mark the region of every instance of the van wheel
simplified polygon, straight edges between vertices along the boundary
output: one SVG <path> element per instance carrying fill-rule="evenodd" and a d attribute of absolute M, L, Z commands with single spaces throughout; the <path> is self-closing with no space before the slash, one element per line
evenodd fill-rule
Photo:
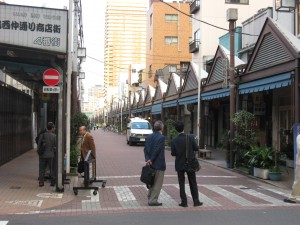
<path fill-rule="evenodd" d="M 133 145 L 132 141 L 129 141 L 129 146 L 132 146 Z"/>

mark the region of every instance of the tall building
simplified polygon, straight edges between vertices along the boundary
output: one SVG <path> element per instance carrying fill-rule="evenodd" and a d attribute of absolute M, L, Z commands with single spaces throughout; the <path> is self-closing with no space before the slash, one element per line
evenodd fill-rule
<path fill-rule="evenodd" d="M 192 24 L 190 18 L 180 12 L 183 12 L 189 15 L 190 8 L 189 1 L 167 1 L 172 7 L 158 0 L 149 0 L 149 9 L 147 15 L 147 35 L 146 62 L 147 84 L 155 85 L 155 76 L 158 69 L 162 69 L 168 66 L 169 72 L 176 72 L 179 68 L 181 62 L 191 62 L 191 55 L 189 51 L 189 42 L 192 37 Z"/>
<path fill-rule="evenodd" d="M 106 95 L 106 101 L 110 102 L 113 97 L 119 95 L 118 90 L 120 90 L 119 85 L 122 80 L 121 76 L 128 76 L 129 64 L 145 64 L 146 38 L 146 24 L 147 0 L 106 0 L 107 2 L 105 16 L 105 42 L 104 63 L 105 61 L 104 70 L 104 83 Z"/>

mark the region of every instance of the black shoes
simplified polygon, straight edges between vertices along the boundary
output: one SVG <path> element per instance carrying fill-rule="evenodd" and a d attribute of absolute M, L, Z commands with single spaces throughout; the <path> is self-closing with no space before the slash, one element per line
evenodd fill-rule
<path fill-rule="evenodd" d="M 185 203 L 180 203 L 179 206 L 182 207 L 187 207 L 189 206 Z"/>
<path fill-rule="evenodd" d="M 148 203 L 149 206 L 162 206 L 162 203 L 157 202 L 155 203 Z"/>
<path fill-rule="evenodd" d="M 39 187 L 43 187 L 44 186 L 44 182 L 39 182 Z"/>
<path fill-rule="evenodd" d="M 203 204 L 203 202 L 197 202 L 199 203 L 194 203 L 194 207 L 202 206 Z"/>
<path fill-rule="evenodd" d="M 291 203 L 295 204 L 296 202 L 296 200 L 288 199 L 289 198 L 282 200 L 287 203 Z"/>

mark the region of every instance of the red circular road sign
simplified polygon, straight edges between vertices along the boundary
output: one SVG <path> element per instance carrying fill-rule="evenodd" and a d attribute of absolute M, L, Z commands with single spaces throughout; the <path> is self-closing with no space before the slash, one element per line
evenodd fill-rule
<path fill-rule="evenodd" d="M 46 85 L 50 86 L 54 86 L 58 84 L 60 80 L 60 75 L 58 71 L 54 69 L 47 69 L 43 74 L 43 80 Z"/>

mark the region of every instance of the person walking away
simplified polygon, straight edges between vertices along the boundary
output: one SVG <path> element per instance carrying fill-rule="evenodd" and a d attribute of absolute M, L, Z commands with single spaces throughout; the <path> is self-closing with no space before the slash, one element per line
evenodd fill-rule
<path fill-rule="evenodd" d="M 90 149 L 94 157 L 96 160 L 96 150 L 93 136 L 88 132 L 85 126 L 81 126 L 79 129 L 79 133 L 82 137 L 81 148 L 81 156 L 82 160 L 85 160 L 87 154 Z M 89 160 L 93 159 L 94 158 L 90 155 L 88 159 Z"/>
<path fill-rule="evenodd" d="M 187 138 L 189 139 L 188 152 L 189 157 L 195 157 L 195 151 L 198 151 L 198 147 L 193 135 L 184 134 L 184 123 L 180 121 L 176 121 L 175 128 L 179 135 L 175 137 L 172 141 L 171 146 L 171 155 L 175 157 L 175 169 L 177 172 L 178 179 L 180 192 L 181 203 L 179 203 L 179 206 L 184 207 L 188 207 L 188 203 L 186 194 L 185 189 L 185 173 L 187 173 L 190 189 L 193 200 L 194 206 L 200 206 L 204 204 L 199 200 L 198 188 L 196 178 L 196 172 L 187 172 L 184 170 L 184 166 L 186 159 L 186 148 Z"/>
<path fill-rule="evenodd" d="M 146 140 L 144 151 L 145 161 L 147 166 L 151 166 L 155 171 L 154 184 L 149 188 L 148 193 L 148 206 L 160 206 L 163 204 L 158 201 L 159 195 L 161 190 L 164 178 L 164 174 L 166 169 L 165 154 L 165 138 L 162 133 L 164 126 L 161 120 L 154 123 L 154 133 L 149 135 Z"/>
<path fill-rule="evenodd" d="M 56 150 L 57 140 L 55 132 L 55 126 L 52 122 L 48 122 L 47 127 L 47 131 L 40 135 L 38 143 L 38 148 L 40 152 L 42 144 L 44 143 L 45 147 L 45 151 L 43 153 L 39 152 L 39 186 L 42 187 L 44 186 L 45 174 L 46 168 L 48 164 L 50 167 L 51 186 L 55 186 L 55 177 L 56 179 L 55 168 L 56 164 L 55 163 L 55 156 Z"/>
<path fill-rule="evenodd" d="M 296 160 L 294 182 L 292 188 L 292 192 L 289 198 L 284 199 L 284 202 L 291 203 L 296 203 L 297 197 L 299 197 L 300 193 L 300 135 L 299 133 L 296 139 L 297 147 L 297 152 L 295 160 Z"/>

